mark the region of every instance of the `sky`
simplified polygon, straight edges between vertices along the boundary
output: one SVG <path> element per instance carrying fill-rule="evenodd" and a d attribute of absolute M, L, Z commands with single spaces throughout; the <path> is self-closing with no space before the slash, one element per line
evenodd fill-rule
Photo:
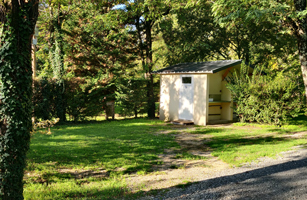
<path fill-rule="evenodd" d="M 126 5 L 124 4 L 121 4 L 114 6 L 112 9 L 116 10 L 114 9 L 120 9 L 125 10 L 126 9 Z"/>

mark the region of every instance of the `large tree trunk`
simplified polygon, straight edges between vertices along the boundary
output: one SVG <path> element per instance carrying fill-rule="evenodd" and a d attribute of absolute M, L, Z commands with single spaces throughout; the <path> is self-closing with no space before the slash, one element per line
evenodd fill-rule
<path fill-rule="evenodd" d="M 1 122 L 0 139 L 0 199 L 6 200 L 10 199 L 18 200 L 23 198 L 23 175 L 26 164 L 25 160 L 30 141 L 30 132 L 32 128 L 32 123 L 31 119 L 32 107 L 31 103 L 32 89 L 31 42 L 34 29 L 38 14 L 38 1 L 34 0 L 12 0 L 5 3 L 0 4 L 0 24 L 3 30 L 0 40 L 0 57 L 1 63 L 0 70 L 1 98 L 2 104 L 0 108 L 0 118 Z"/>
<path fill-rule="evenodd" d="M 305 38 L 301 38 L 301 40 L 298 40 L 299 52 L 299 57 L 301 65 L 301 69 L 304 83 L 305 89 L 305 93 L 306 103 L 307 101 L 307 39 Z"/>
<path fill-rule="evenodd" d="M 305 17 L 301 19 L 298 18 L 290 21 L 293 29 L 293 31 L 297 39 L 298 44 L 299 56 L 301 67 L 302 74 L 305 88 L 305 92 L 306 102 L 307 100 L 307 17 Z M 295 7 L 296 11 L 300 12 L 306 10 L 306 4 L 307 6 L 306 0 L 294 0 Z"/>
<path fill-rule="evenodd" d="M 152 49 L 152 35 L 151 31 L 153 22 L 151 21 L 153 20 L 148 20 L 145 22 L 146 40 L 146 77 L 148 81 L 147 86 L 148 107 L 147 109 L 148 117 L 150 118 L 154 118 L 155 116 L 155 103 L 154 94 L 153 81 L 152 68 L 153 64 Z"/>
<path fill-rule="evenodd" d="M 147 105 L 148 103 L 147 110 L 147 114 L 149 118 L 154 118 L 155 116 L 155 103 L 154 96 L 153 81 L 153 77 L 151 73 L 152 71 L 153 60 L 152 55 L 152 37 L 151 33 L 152 25 L 152 20 L 149 20 L 144 23 L 145 27 L 146 41 L 146 45 L 143 45 L 142 38 L 142 36 L 140 24 L 140 17 L 138 17 L 136 21 L 136 26 L 138 34 L 139 44 L 140 54 L 142 62 L 143 69 L 145 70 L 145 74 L 147 81 L 146 89 L 147 95 Z M 144 49 L 146 53 L 146 57 L 144 54 Z"/>

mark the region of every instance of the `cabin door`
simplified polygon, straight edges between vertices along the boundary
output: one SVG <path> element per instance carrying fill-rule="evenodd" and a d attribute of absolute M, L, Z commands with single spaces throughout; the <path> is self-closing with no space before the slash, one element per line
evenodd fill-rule
<path fill-rule="evenodd" d="M 193 76 L 187 75 L 182 75 L 181 78 L 181 85 L 179 93 L 179 119 L 188 120 L 194 121 L 193 120 L 193 98 L 194 94 L 193 81 Z"/>

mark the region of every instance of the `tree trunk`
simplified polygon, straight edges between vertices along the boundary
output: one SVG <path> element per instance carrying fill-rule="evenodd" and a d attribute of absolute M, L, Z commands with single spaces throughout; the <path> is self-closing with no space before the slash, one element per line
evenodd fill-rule
<path fill-rule="evenodd" d="M 152 20 L 148 20 L 145 22 L 146 40 L 146 77 L 148 81 L 147 84 L 147 95 L 148 99 L 147 103 L 148 103 L 147 113 L 149 118 L 154 118 L 155 116 L 155 103 L 154 96 L 153 79 L 153 75 L 151 74 L 152 70 L 153 63 L 152 52 L 152 35 L 151 31 L 152 27 Z"/>
<path fill-rule="evenodd" d="M 31 119 L 32 115 L 32 87 L 31 42 L 34 29 L 38 14 L 38 2 L 33 0 L 10 0 L 0 5 L 0 23 L 3 30 L 0 41 L 0 60 L 2 61 L 0 69 L 1 91 L 1 100 L 3 103 L 0 110 L 1 125 L 0 138 L 0 199 L 6 200 L 10 199 L 18 200 L 23 198 L 23 179 L 24 169 L 26 165 L 25 159 L 27 150 L 29 149 L 30 139 L 30 132 L 32 129 L 32 123 Z"/>
<path fill-rule="evenodd" d="M 306 102 L 307 100 L 307 17 L 305 17 L 301 19 L 298 18 L 291 21 L 291 24 L 295 35 L 297 39 L 298 44 L 299 56 L 301 67 L 302 74 L 305 88 L 305 92 Z M 294 0 L 295 7 L 296 11 L 302 11 L 306 10 L 306 4 L 307 6 L 306 0 Z"/>
<path fill-rule="evenodd" d="M 65 88 L 63 76 L 64 72 L 64 55 L 63 38 L 62 33 L 63 35 L 62 26 L 64 18 L 61 9 L 61 4 L 59 3 L 58 2 L 57 15 L 54 19 L 54 16 L 51 16 L 53 23 L 54 31 L 57 31 L 53 33 L 55 42 L 51 45 L 53 45 L 54 53 L 52 59 L 54 59 L 54 64 L 53 68 L 54 78 L 57 80 L 56 85 L 58 89 L 58 92 L 56 96 L 56 114 L 59 119 L 60 117 L 60 122 L 65 122 L 66 120 L 66 107 L 64 90 Z"/>
<path fill-rule="evenodd" d="M 138 112 L 136 106 L 134 109 L 134 115 L 136 119 L 138 116 Z"/>
<path fill-rule="evenodd" d="M 298 41 L 299 57 L 300 61 L 302 74 L 305 88 L 305 93 L 306 103 L 307 101 L 307 40 L 305 36 L 304 38 L 302 38 L 298 39 Z"/>

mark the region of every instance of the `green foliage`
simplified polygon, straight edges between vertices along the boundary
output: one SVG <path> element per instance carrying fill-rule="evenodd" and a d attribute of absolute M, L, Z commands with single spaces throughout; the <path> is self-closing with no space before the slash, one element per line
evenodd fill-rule
<path fill-rule="evenodd" d="M 234 109 L 240 118 L 241 122 L 259 122 L 280 125 L 284 123 L 290 117 L 296 117 L 304 109 L 303 86 L 303 81 L 300 79 L 293 81 L 294 77 L 292 73 L 286 73 L 280 72 L 273 76 L 272 74 L 264 75 L 256 67 L 252 76 L 249 75 L 249 71 L 247 66 L 243 65 L 240 72 L 236 73 L 236 71 L 229 79 L 230 83 L 226 86 L 232 93 L 235 104 Z"/>
<path fill-rule="evenodd" d="M 32 129 L 31 114 L 32 116 L 32 104 L 31 100 L 32 94 L 31 45 L 31 37 L 37 17 L 37 8 L 32 1 L 23 2 L 22 6 L 17 1 L 11 1 L 10 6 L 5 5 L 8 10 L 4 10 L 2 6 L 0 8 L 0 27 L 1 31 L 0 38 L 0 64 L 1 62 L 0 73 L 1 86 L 0 93 L 0 170 L 0 199 L 23 199 L 23 181 L 24 169 L 26 165 L 25 160 L 26 154 L 29 148 L 30 138 L 30 132 Z"/>
<path fill-rule="evenodd" d="M 58 114 L 57 110 L 62 103 L 58 102 L 65 100 L 64 104 L 66 109 L 65 108 L 64 114 L 68 114 L 75 121 L 83 120 L 87 116 L 97 116 L 104 110 L 106 99 L 114 99 L 112 93 L 115 89 L 114 90 L 114 85 L 104 86 L 102 85 L 98 87 L 91 83 L 87 83 L 85 79 L 75 78 L 71 78 L 63 81 L 64 86 L 65 84 L 65 90 L 66 91 L 62 92 L 62 88 L 55 79 L 46 79 L 36 80 L 34 84 L 34 94 L 33 98 L 34 108 L 34 116 L 38 119 L 45 120 L 49 120 L 55 118 L 61 118 Z"/>
<path fill-rule="evenodd" d="M 167 51 L 166 56 L 166 63 L 170 65 L 185 62 L 195 62 L 208 60 L 225 59 L 243 59 L 252 64 L 264 64 L 277 57 L 284 57 L 295 52 L 297 48 L 293 37 L 290 33 L 288 28 L 281 25 L 279 21 L 274 20 L 269 16 L 262 16 L 262 18 L 257 20 L 247 19 L 252 9 L 257 11 L 257 6 L 250 4 L 235 5 L 241 8 L 236 10 L 237 16 L 230 12 L 232 4 L 237 4 L 237 2 L 220 0 L 213 3 L 208 1 L 202 1 L 186 7 L 174 10 L 170 16 L 164 18 L 159 25 L 159 30 L 163 32 L 163 37 L 166 44 Z"/>
<path fill-rule="evenodd" d="M 296 48 L 299 54 L 299 58 L 301 65 L 301 70 L 305 86 L 305 95 L 307 95 L 307 68 L 305 63 L 307 59 L 306 48 L 307 39 L 306 25 L 307 27 L 306 8 L 306 1 L 288 1 L 266 0 L 261 1 L 229 0 L 218 0 L 214 2 L 213 10 L 216 20 L 220 25 L 230 27 L 236 26 L 239 27 L 244 26 L 256 28 L 254 31 L 247 33 L 248 38 L 253 38 L 253 42 L 243 46 L 243 53 L 249 55 L 252 50 L 256 52 L 256 58 L 268 59 L 265 54 L 276 56 L 286 57 L 289 52 L 296 52 Z M 251 56 L 245 56 L 246 61 L 249 62 Z M 252 62 L 255 64 L 258 62 Z"/>
<path fill-rule="evenodd" d="M 153 54 L 153 41 L 155 37 L 154 32 L 154 28 L 157 23 L 171 12 L 172 9 L 175 8 L 180 7 L 180 1 L 167 1 L 157 0 L 151 1 L 145 0 L 143 1 L 126 1 L 126 20 L 128 24 L 133 26 L 134 32 L 136 36 L 138 45 L 137 52 L 139 56 L 142 69 L 145 75 L 145 78 L 148 80 L 146 89 L 147 91 L 147 111 L 148 117 L 153 118 L 155 117 L 155 103 L 154 86 L 154 82 L 152 73 L 154 65 Z"/>
<path fill-rule="evenodd" d="M 101 7 L 96 5 L 96 3 L 82 2 L 76 2 L 70 7 L 71 11 L 68 15 L 68 20 L 66 20 L 63 30 L 65 34 L 64 40 L 68 45 L 66 49 L 67 53 L 66 55 L 69 62 L 67 69 L 68 73 L 67 76 L 71 83 L 73 88 L 66 90 L 67 94 L 67 112 L 75 121 L 84 119 L 85 116 L 95 116 L 101 113 L 106 107 L 106 102 L 114 99 L 116 89 L 114 82 L 121 76 L 129 75 L 132 71 L 131 68 L 135 67 L 135 49 L 136 42 L 133 34 L 121 22 L 121 20 L 113 20 L 120 18 L 119 11 L 110 9 L 114 3 L 101 2 Z"/>
<path fill-rule="evenodd" d="M 61 123 L 62 122 L 66 121 L 65 110 L 65 101 L 63 92 L 65 87 L 64 82 L 64 75 L 66 74 L 64 70 L 64 47 L 62 26 L 65 19 L 65 15 L 67 11 L 64 5 L 66 1 L 50 1 L 44 2 L 41 6 L 42 8 L 45 7 L 39 19 L 39 24 L 41 31 L 39 39 L 41 43 L 38 47 L 38 56 L 39 64 L 42 62 L 49 67 L 50 71 L 49 73 L 49 77 L 44 74 L 43 78 L 44 77 L 53 78 L 56 80 L 56 86 L 58 90 L 56 97 L 57 97 L 55 108 L 56 114 L 60 119 Z M 39 65 L 40 74 L 43 67 Z M 42 61 L 42 56 L 46 59 Z M 48 54 L 48 55 L 42 55 L 42 53 Z M 42 38 L 45 41 L 41 42 Z"/>
<path fill-rule="evenodd" d="M 120 107 L 119 114 L 124 115 L 129 115 L 127 116 L 134 115 L 136 118 L 139 113 L 144 113 L 146 105 L 147 96 L 146 85 L 147 81 L 144 79 L 119 79 L 116 85 L 117 85 L 117 90 L 116 94 L 117 104 Z"/>
<path fill-rule="evenodd" d="M 227 53 L 229 50 L 228 48 L 230 44 L 229 37 L 229 33 L 226 33 L 226 29 L 219 26 L 214 20 L 211 9 L 212 4 L 206 1 L 202 1 L 193 5 L 173 10 L 172 14 L 164 18 L 159 25 L 159 29 L 163 34 L 163 38 L 166 44 L 167 51 L 166 55 L 166 63 L 170 65 L 186 62 L 194 62 L 220 58 L 224 59 L 229 57 Z"/>
<path fill-rule="evenodd" d="M 111 10 L 113 5 L 122 1 L 111 1 L 90 2 L 82 0 L 70 2 L 68 6 L 68 1 L 50 1 L 40 6 L 45 7 L 40 18 L 40 31 L 38 50 L 38 61 L 39 77 L 43 79 L 47 77 L 50 86 L 54 91 L 49 90 L 50 98 L 37 98 L 41 101 L 50 102 L 51 112 L 46 109 L 45 112 L 49 112 L 49 117 L 58 117 L 65 120 L 65 112 L 72 117 L 74 121 L 82 120 L 87 116 L 95 116 L 101 113 L 105 106 L 106 98 L 114 99 L 114 94 L 115 90 L 114 81 L 123 74 L 130 74 L 130 68 L 134 67 L 135 54 L 134 49 L 136 43 L 133 36 L 121 21 L 117 10 Z M 49 106 L 43 103 L 36 105 L 37 108 L 36 117 L 44 113 L 42 105 Z"/>
<path fill-rule="evenodd" d="M 55 84 L 54 85 L 54 81 L 45 79 L 40 79 L 42 80 L 34 80 L 33 95 L 34 115 L 36 118 L 44 120 L 51 119 L 55 117 L 57 117 L 56 114 L 55 106 L 56 102 L 56 98 L 54 98 L 58 95 L 58 91 Z"/>
<path fill-rule="evenodd" d="M 74 121 L 84 120 L 88 116 L 96 116 L 102 113 L 105 108 L 107 100 L 114 100 L 113 90 L 114 92 L 114 85 L 96 86 L 90 83 L 86 83 L 84 79 L 73 78 L 66 81 L 66 86 L 65 97 L 67 101 L 67 114 L 71 116 Z"/>
<path fill-rule="evenodd" d="M 69 4 L 57 1 L 50 1 L 41 16 L 40 26 L 41 32 L 39 38 L 38 57 L 39 63 L 39 78 L 48 80 L 45 85 L 41 81 L 40 86 L 43 90 L 36 90 L 39 98 L 34 98 L 35 104 L 35 114 L 38 118 L 49 119 L 56 117 L 65 118 L 66 113 L 75 121 L 83 120 L 87 116 L 98 116 L 105 108 L 106 101 L 114 100 L 114 95 L 116 88 L 113 82 L 123 74 L 128 75 L 134 70 L 130 70 L 134 65 L 135 55 L 134 48 L 136 43 L 130 29 L 125 27 L 121 22 L 120 15 L 118 10 L 111 10 L 114 4 L 119 3 L 121 1 L 112 2 L 106 1 L 94 2 L 82 1 L 74 1 Z"/>
<path fill-rule="evenodd" d="M 84 2 L 82 3 L 75 3 L 71 8 L 72 12 L 68 16 L 69 18 L 66 22 L 64 29 L 65 36 L 64 41 L 68 44 L 67 51 L 67 57 L 69 60 L 68 70 L 71 76 L 85 78 L 95 83 L 103 82 L 112 84 L 113 80 L 122 74 L 127 74 L 126 70 L 135 66 L 133 62 L 135 59 L 134 50 L 136 43 L 134 36 L 130 32 L 122 23 L 114 19 L 118 18 L 117 11 L 109 11 L 110 8 L 108 9 L 98 7 L 95 3 Z M 107 8 L 113 4 L 105 3 Z"/>
<path fill-rule="evenodd" d="M 45 78 L 41 79 L 36 79 L 34 82 L 33 93 L 34 115 L 36 118 L 44 120 L 55 118 L 59 118 L 63 120 L 60 121 L 65 121 L 66 117 L 62 116 L 65 115 L 66 109 L 65 110 L 66 105 L 66 101 L 64 92 L 65 92 L 63 87 L 65 83 L 63 79 L 60 83 L 57 79 L 48 79 Z"/>

